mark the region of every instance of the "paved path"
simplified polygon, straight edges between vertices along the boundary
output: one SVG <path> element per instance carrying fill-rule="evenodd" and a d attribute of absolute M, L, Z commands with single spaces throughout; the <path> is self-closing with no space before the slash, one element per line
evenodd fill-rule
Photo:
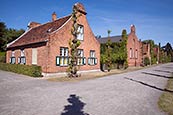
<path fill-rule="evenodd" d="M 150 68 L 122 74 L 108 76 L 106 77 L 91 80 L 76 82 L 68 82 L 63 83 L 47 81 L 43 79 L 37 79 L 25 76 L 7 72 L 0 71 L 0 115 L 164 115 L 164 113 L 159 110 L 157 106 L 157 103 L 159 96 L 163 92 L 155 88 L 164 88 L 167 78 L 163 77 L 162 75 L 169 77 L 171 70 L 173 73 L 173 63 L 168 63 L 170 64 L 166 64 Z M 152 73 L 156 75 L 150 75 L 146 73 Z M 142 72 L 147 72 L 143 74 Z"/>

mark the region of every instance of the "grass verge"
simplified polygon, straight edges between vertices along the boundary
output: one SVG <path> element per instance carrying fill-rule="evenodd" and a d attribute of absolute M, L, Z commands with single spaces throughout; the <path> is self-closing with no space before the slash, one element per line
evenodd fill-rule
<path fill-rule="evenodd" d="M 160 96 L 158 103 L 160 109 L 167 113 L 169 114 L 167 115 L 173 115 L 173 93 L 165 92 Z M 168 90 L 172 90 L 173 92 L 173 79 L 169 79 L 167 84 L 166 87 Z"/>
<path fill-rule="evenodd" d="M 71 78 L 70 78 L 66 76 L 67 77 L 63 76 L 65 77 L 57 76 L 46 79 L 49 81 L 58 82 L 75 82 L 79 81 L 92 79 L 104 77 L 110 75 L 118 74 L 127 72 L 131 71 L 140 70 L 138 69 L 143 69 L 143 67 L 130 67 L 130 68 L 123 70 L 125 69 L 116 69 L 112 70 L 109 72 L 106 71 L 106 72 L 99 71 L 99 72 L 82 73 L 81 72 L 81 77 Z"/>

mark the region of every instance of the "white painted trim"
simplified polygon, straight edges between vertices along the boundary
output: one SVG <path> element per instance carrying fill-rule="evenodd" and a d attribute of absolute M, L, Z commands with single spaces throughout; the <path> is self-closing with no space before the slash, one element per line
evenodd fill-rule
<path fill-rule="evenodd" d="M 28 29 L 30 30 L 26 31 L 20 36 L 15 40 L 7 44 L 7 48 L 11 45 L 17 41 L 27 33 L 32 29 Z"/>
<path fill-rule="evenodd" d="M 72 15 L 63 25 L 56 30 L 50 33 L 50 34 L 54 34 L 55 33 L 65 26 L 72 18 Z M 63 18 L 64 18 L 64 17 L 63 16 Z"/>

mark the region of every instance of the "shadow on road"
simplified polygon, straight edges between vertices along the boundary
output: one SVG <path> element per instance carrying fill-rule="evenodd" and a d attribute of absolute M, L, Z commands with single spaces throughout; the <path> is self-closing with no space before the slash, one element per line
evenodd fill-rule
<path fill-rule="evenodd" d="M 133 81 L 141 84 L 152 88 L 155 89 L 162 91 L 173 93 L 173 91 L 169 90 L 164 88 L 164 89 L 154 86 L 148 84 L 141 81 L 135 80 L 130 78 L 124 77 L 125 79 Z"/>
<path fill-rule="evenodd" d="M 74 95 L 76 94 L 71 94 L 67 100 L 69 103 L 69 105 L 64 106 L 64 109 L 62 113 L 60 114 L 63 115 L 89 115 L 89 114 L 84 112 L 83 109 L 86 104 L 81 101 L 80 99 L 81 97 Z"/>
<path fill-rule="evenodd" d="M 151 75 L 155 76 L 165 78 L 173 79 L 173 77 L 169 77 L 164 75 L 155 74 L 151 73 L 143 72 L 141 73 Z"/>
<path fill-rule="evenodd" d="M 169 73 L 173 74 L 173 72 L 172 71 L 160 70 L 153 70 L 155 71 L 162 72 Z"/>

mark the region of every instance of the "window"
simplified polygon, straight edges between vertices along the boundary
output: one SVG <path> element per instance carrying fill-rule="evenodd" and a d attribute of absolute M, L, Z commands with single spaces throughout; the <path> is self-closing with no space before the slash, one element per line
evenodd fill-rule
<path fill-rule="evenodd" d="M 90 57 L 88 59 L 88 64 L 91 65 L 96 65 L 97 63 L 97 58 L 95 56 L 95 51 L 94 50 L 90 50 Z"/>
<path fill-rule="evenodd" d="M 136 60 L 138 57 L 138 52 L 136 48 L 135 55 Z"/>
<path fill-rule="evenodd" d="M 60 56 L 57 56 L 56 59 L 56 65 L 59 66 L 67 66 L 68 64 L 68 48 L 62 47 L 60 47 Z"/>
<path fill-rule="evenodd" d="M 15 57 L 15 51 L 12 51 L 11 56 L 11 57 Z"/>
<path fill-rule="evenodd" d="M 11 57 L 10 59 L 10 63 L 13 64 L 17 63 L 16 62 L 16 61 L 15 57 Z"/>
<path fill-rule="evenodd" d="M 84 57 L 84 53 L 83 49 L 78 49 L 78 56 L 77 61 L 77 65 L 85 65 L 86 64 L 86 60 L 85 62 L 86 58 Z"/>
<path fill-rule="evenodd" d="M 15 64 L 16 62 L 15 56 L 15 52 L 14 49 L 11 53 L 10 62 L 11 64 Z"/>
<path fill-rule="evenodd" d="M 24 51 L 22 48 L 21 53 L 21 57 L 24 57 L 25 56 Z"/>
<path fill-rule="evenodd" d="M 77 39 L 79 40 L 83 40 L 84 34 L 84 29 L 83 25 L 78 25 L 78 28 L 77 33 L 78 31 Z"/>
<path fill-rule="evenodd" d="M 18 59 L 18 63 L 21 64 L 26 64 L 25 53 L 23 48 L 21 51 L 21 54 L 19 58 Z"/>
<path fill-rule="evenodd" d="M 133 58 L 133 51 L 131 47 L 130 50 L 130 58 Z"/>

